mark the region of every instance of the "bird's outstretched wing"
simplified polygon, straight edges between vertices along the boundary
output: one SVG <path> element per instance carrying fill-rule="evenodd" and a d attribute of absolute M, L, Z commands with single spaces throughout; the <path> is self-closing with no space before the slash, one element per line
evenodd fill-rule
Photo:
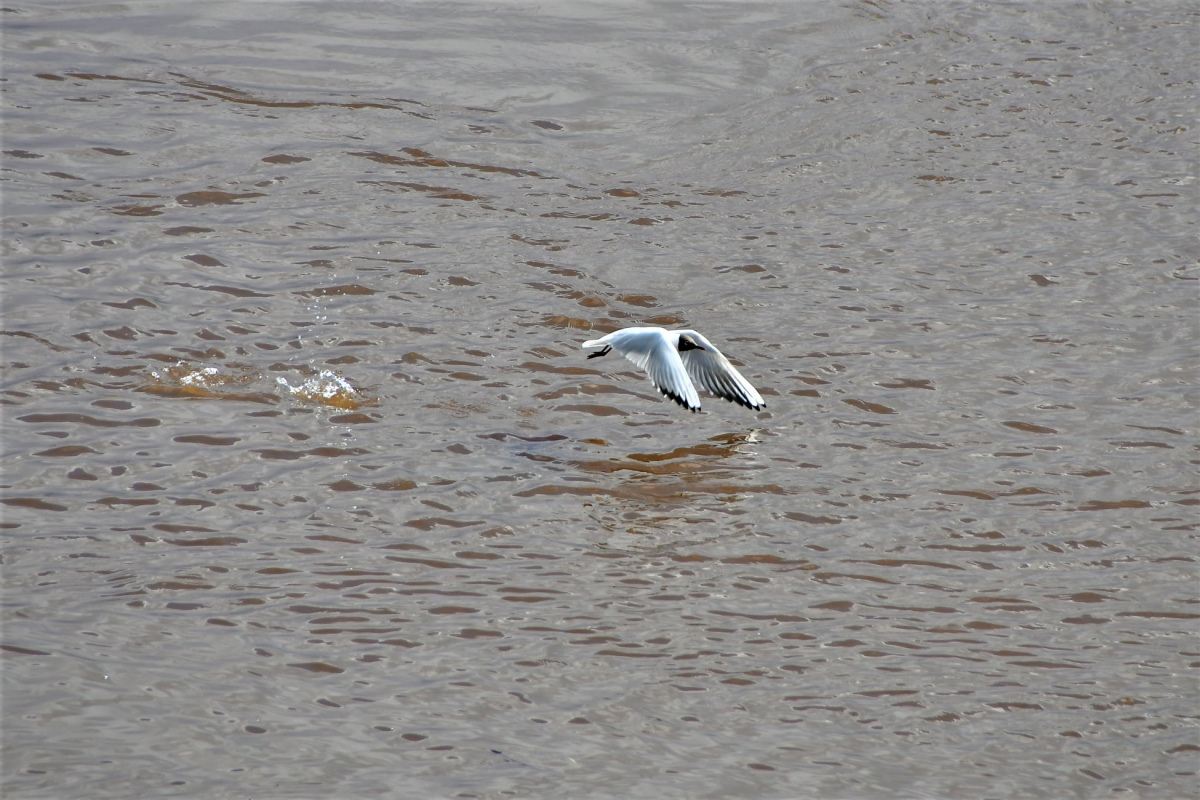
<path fill-rule="evenodd" d="M 765 403 L 759 393 L 738 371 L 718 349 L 699 333 L 690 330 L 678 332 L 691 336 L 703 349 L 689 349 L 680 354 L 681 359 L 692 379 L 714 395 L 755 410 L 765 407 Z"/>
<path fill-rule="evenodd" d="M 692 411 L 699 411 L 701 407 L 698 395 L 676 346 L 674 337 L 661 329 L 641 329 L 623 336 L 614 334 L 606 338 L 608 343 L 633 363 L 646 372 L 654 385 L 664 395 Z M 620 330 L 617 334 L 627 333 Z"/>

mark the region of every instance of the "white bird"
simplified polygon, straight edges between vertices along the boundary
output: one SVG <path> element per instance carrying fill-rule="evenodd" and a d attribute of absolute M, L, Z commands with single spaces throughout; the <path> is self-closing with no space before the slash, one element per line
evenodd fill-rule
<path fill-rule="evenodd" d="M 766 407 L 759 393 L 707 339 L 694 330 L 668 330 L 658 327 L 632 327 L 613 332 L 598 339 L 584 342 L 583 348 L 605 347 L 602 351 L 589 354 L 588 359 L 603 356 L 615 349 L 648 374 L 652 383 L 662 394 L 694 412 L 701 409 L 699 398 L 693 380 L 714 395 L 754 410 Z"/>

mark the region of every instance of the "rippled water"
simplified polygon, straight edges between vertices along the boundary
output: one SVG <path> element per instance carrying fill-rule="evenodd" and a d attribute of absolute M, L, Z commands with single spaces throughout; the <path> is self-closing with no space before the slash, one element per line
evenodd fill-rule
<path fill-rule="evenodd" d="M 1196 10 L 1193 4 L 859 2 L 837 4 L 15 3 L 3 11 L 4 792 L 11 797 L 1001 797 L 1198 797 L 1197 398 Z M 661 399 L 637 369 L 614 356 L 589 362 L 578 345 L 602 332 L 637 323 L 698 327 L 732 357 L 768 402 L 760 414 L 708 397 L 697 416 Z"/>

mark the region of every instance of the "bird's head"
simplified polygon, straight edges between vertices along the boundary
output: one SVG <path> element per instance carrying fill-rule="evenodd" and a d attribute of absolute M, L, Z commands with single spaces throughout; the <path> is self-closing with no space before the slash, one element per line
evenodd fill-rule
<path fill-rule="evenodd" d="M 705 348 L 698 343 L 693 337 L 687 334 L 683 334 L 679 337 L 678 348 L 678 352 L 685 352 L 689 350 L 704 350 Z"/>

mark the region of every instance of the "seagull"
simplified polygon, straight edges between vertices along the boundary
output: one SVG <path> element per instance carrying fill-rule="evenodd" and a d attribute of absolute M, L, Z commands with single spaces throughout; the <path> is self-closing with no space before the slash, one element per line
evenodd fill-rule
<path fill-rule="evenodd" d="M 697 382 L 714 395 L 754 410 L 765 408 L 765 403 L 759 393 L 705 337 L 693 330 L 668 330 L 658 327 L 632 327 L 616 331 L 597 339 L 584 342 L 582 348 L 604 347 L 601 351 L 588 354 L 589 359 L 603 356 L 615 349 L 648 374 L 652 383 L 662 394 L 694 412 L 701 411 L 700 401 L 693 381 Z"/>

